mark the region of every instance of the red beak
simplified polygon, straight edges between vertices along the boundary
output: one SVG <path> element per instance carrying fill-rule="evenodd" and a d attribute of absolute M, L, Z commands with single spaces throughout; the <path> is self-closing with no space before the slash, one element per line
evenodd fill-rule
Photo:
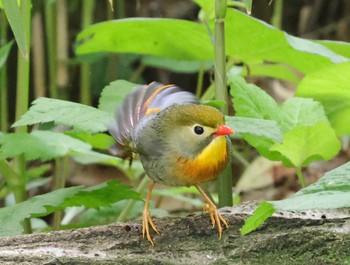
<path fill-rule="evenodd" d="M 220 125 L 219 129 L 216 131 L 215 136 L 222 136 L 232 134 L 236 133 L 235 132 L 233 129 L 225 125 Z"/>

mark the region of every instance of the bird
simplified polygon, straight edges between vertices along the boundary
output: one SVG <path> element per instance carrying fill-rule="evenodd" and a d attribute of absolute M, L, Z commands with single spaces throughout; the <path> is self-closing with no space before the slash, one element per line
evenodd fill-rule
<path fill-rule="evenodd" d="M 168 186 L 194 186 L 206 202 L 204 208 L 209 214 L 213 228 L 217 226 L 219 237 L 221 239 L 224 225 L 228 229 L 228 223 L 220 214 L 216 205 L 201 188 L 200 184 L 216 179 L 220 173 L 230 162 L 230 144 L 229 135 L 234 133 L 233 129 L 225 124 L 225 117 L 220 111 L 213 107 L 206 105 L 201 105 L 195 95 L 172 84 L 166 85 L 157 82 L 153 82 L 147 85 L 137 85 L 125 98 L 121 105 L 117 110 L 112 123 L 108 127 L 108 131 L 115 140 L 114 144 L 110 149 L 113 154 L 123 159 L 131 159 L 138 155 L 144 170 L 150 179 L 148 190 L 142 215 L 142 234 L 154 247 L 154 241 L 151 235 L 151 229 L 160 236 L 160 234 L 151 217 L 149 210 L 149 204 L 154 186 L 158 183 Z"/>

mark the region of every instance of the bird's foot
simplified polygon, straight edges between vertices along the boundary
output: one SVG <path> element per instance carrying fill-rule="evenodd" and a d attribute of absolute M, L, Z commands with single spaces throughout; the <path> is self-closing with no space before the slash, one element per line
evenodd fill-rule
<path fill-rule="evenodd" d="M 229 227 L 227 222 L 221 215 L 218 210 L 216 206 L 211 204 L 205 203 L 203 207 L 204 211 L 208 212 L 209 213 L 212 224 L 212 228 L 214 228 L 216 224 L 218 228 L 219 238 L 220 240 L 221 238 L 223 229 L 221 223 L 223 223 L 226 227 L 227 228 Z"/>
<path fill-rule="evenodd" d="M 159 235 L 160 235 L 159 231 L 158 231 L 153 222 L 149 212 L 148 209 L 144 209 L 142 217 L 142 234 L 144 239 L 146 235 L 146 238 L 154 247 L 154 243 L 150 234 L 150 227 Z"/>

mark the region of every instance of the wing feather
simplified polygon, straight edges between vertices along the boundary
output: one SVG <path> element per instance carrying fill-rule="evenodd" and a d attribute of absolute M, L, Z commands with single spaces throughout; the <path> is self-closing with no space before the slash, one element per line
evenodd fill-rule
<path fill-rule="evenodd" d="M 176 104 L 197 104 L 198 102 L 195 96 L 189 92 L 183 91 L 178 87 L 172 84 L 166 85 L 157 82 L 153 82 L 147 85 L 136 86 L 130 94 L 126 96 L 123 103 L 116 113 L 116 119 L 109 129 L 110 134 L 115 138 L 116 144 L 110 148 L 111 152 L 118 156 L 125 158 L 132 157 L 133 149 L 132 151 L 133 133 L 137 126 L 144 124 L 150 119 L 152 119 L 157 112 L 161 111 L 170 106 Z"/>

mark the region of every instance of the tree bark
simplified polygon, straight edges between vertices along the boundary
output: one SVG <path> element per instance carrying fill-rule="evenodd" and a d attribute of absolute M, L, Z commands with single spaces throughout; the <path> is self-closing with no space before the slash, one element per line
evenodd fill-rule
<path fill-rule="evenodd" d="M 350 264 L 350 209 L 302 212 L 282 212 L 276 214 L 257 230 L 245 236 L 240 236 L 240 230 L 245 220 L 257 206 L 253 203 L 248 203 L 238 207 L 226 208 L 221 209 L 221 213 L 227 220 L 230 227 L 224 230 L 223 237 L 219 240 L 216 228 L 212 230 L 209 216 L 205 213 L 179 217 L 155 218 L 154 222 L 162 235 L 154 235 L 155 247 L 141 237 L 141 222 L 120 223 L 73 230 L 68 230 L 46 233 L 0 238 L 0 264 L 132 264 L 301 264 Z"/>

